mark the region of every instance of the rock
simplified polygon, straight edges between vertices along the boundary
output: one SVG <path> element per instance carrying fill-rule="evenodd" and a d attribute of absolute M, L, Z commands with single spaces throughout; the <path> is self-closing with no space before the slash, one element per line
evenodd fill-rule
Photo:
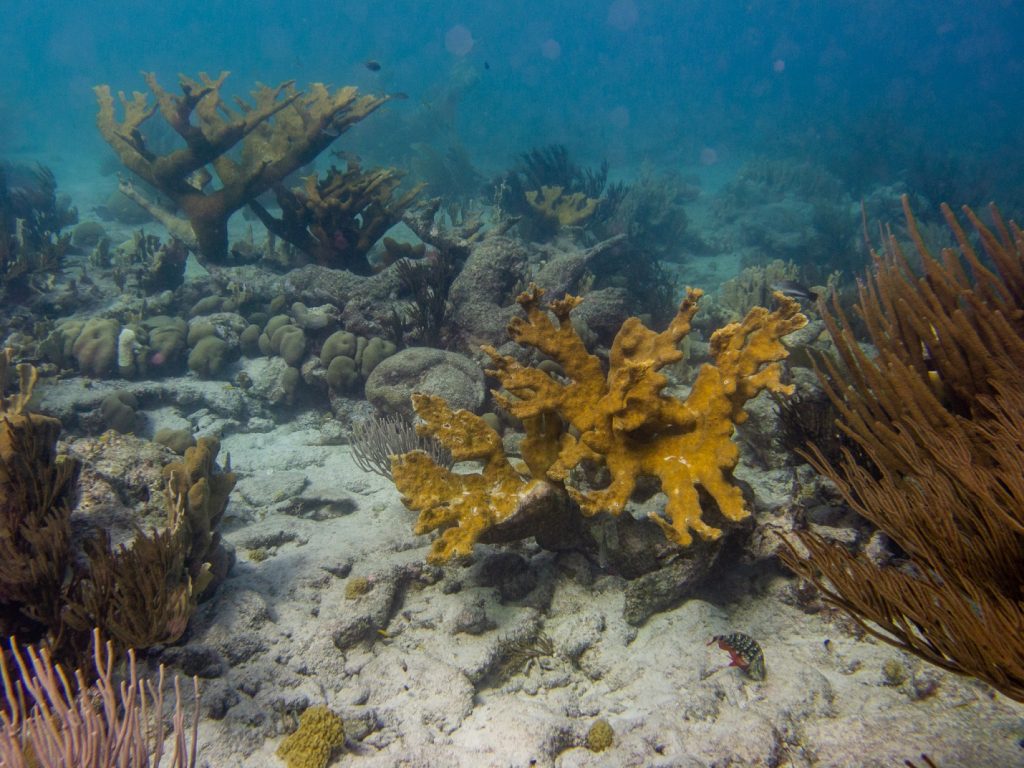
<path fill-rule="evenodd" d="M 298 371 L 290 366 L 282 357 L 275 356 L 268 358 L 259 358 L 243 361 L 243 370 L 249 375 L 252 385 L 247 391 L 248 395 L 271 404 L 288 403 L 294 395 L 298 382 Z"/>
<path fill-rule="evenodd" d="M 466 356 L 457 353 L 427 348 L 409 348 L 398 352 L 379 363 L 366 380 L 365 389 L 367 398 L 380 412 L 412 416 L 410 397 L 414 392 L 442 396 L 453 409 L 479 410 L 483 405 L 485 393 L 483 374 L 478 365 Z"/>
<path fill-rule="evenodd" d="M 460 634 L 479 635 L 496 627 L 495 622 L 489 618 L 481 601 L 464 607 L 455 617 L 451 630 L 452 634 Z"/>
<path fill-rule="evenodd" d="M 481 584 L 497 588 L 503 601 L 517 601 L 522 599 L 532 591 L 537 583 L 537 576 L 526 559 L 516 553 L 508 552 L 497 552 L 487 557 L 480 567 L 479 578 Z"/>
<path fill-rule="evenodd" d="M 299 301 L 292 304 L 291 313 L 299 327 L 308 331 L 319 330 L 329 327 L 337 327 L 340 320 L 340 313 L 337 308 L 329 304 L 313 307 L 308 307 Z"/>
<path fill-rule="evenodd" d="M 214 648 L 198 643 L 191 643 L 186 646 L 174 646 L 166 648 L 161 655 L 161 662 L 168 665 L 177 667 L 188 677 L 197 676 L 201 678 L 216 678 L 224 674 L 226 667 L 224 660 Z"/>
<path fill-rule="evenodd" d="M 507 322 L 520 311 L 513 298 L 516 286 L 521 285 L 526 274 L 529 254 L 523 245 L 506 237 L 491 237 L 473 246 L 463 268 L 453 282 L 448 296 L 454 308 L 452 318 L 460 346 L 463 350 L 477 350 L 482 342 L 498 346 L 507 340 Z"/>
<path fill-rule="evenodd" d="M 571 314 L 574 325 L 583 324 L 597 339 L 600 344 L 610 344 L 626 319 L 636 313 L 636 305 L 628 291 L 622 288 L 610 287 L 591 291 L 586 294 L 585 299 Z"/>
<path fill-rule="evenodd" d="M 668 566 L 629 582 L 625 592 L 624 618 L 630 625 L 639 626 L 654 614 L 674 606 L 690 595 L 706 576 L 717 558 L 720 548 L 716 545 L 701 547 L 695 544 L 679 559 Z"/>

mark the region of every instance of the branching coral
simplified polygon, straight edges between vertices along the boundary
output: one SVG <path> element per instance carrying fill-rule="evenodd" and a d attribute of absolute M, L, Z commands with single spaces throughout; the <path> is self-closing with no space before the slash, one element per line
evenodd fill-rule
<path fill-rule="evenodd" d="M 677 345 L 687 334 L 702 292 L 691 289 L 668 328 L 657 334 L 634 317 L 625 322 L 613 342 L 607 374 L 599 358 L 588 352 L 568 317 L 581 300 L 570 295 L 549 305 L 556 325 L 540 302 L 542 291 L 534 287 L 517 299 L 527 315 L 509 323 L 511 339 L 540 352 L 557 363 L 566 380 L 485 347 L 504 392 L 494 392 L 497 403 L 521 421 L 527 434 L 520 445 L 526 468 L 514 467 L 504 453 L 499 436 L 477 417 L 465 411 L 453 413 L 437 398 L 414 397 L 414 405 L 425 423 L 420 428 L 450 449 L 457 460 L 480 459 L 485 465 L 479 474 L 455 474 L 434 465 L 423 452 L 408 453 L 393 459 L 393 477 L 408 506 L 421 512 L 416 531 L 446 529 L 430 556 L 437 561 L 468 550 L 484 531 L 509 518 L 545 484 L 565 490 L 585 515 L 622 512 L 640 477 L 657 477 L 668 500 L 664 513 L 653 518 L 669 539 L 684 547 L 692 542 L 691 530 L 710 540 L 722 533 L 703 519 L 698 487 L 707 492 L 725 518 L 736 521 L 748 516 L 741 493 L 728 479 L 740 455 L 730 439 L 735 424 L 745 421 L 744 404 L 763 390 L 788 394 L 792 388 L 781 383 L 779 362 L 788 354 L 780 339 L 807 323 L 796 302 L 777 294 L 778 310 L 754 309 L 742 321 L 718 330 L 710 339 L 714 363 L 703 366 L 686 401 L 662 393 L 669 381 L 659 369 L 682 358 Z M 611 479 L 606 487 L 598 489 L 574 485 L 571 471 L 585 462 L 605 467 Z"/>
<path fill-rule="evenodd" d="M 444 562 L 457 555 L 468 555 L 474 543 L 488 530 L 510 519 L 518 513 L 529 495 L 545 481 L 525 477 L 513 467 L 504 453 L 501 437 L 480 417 L 464 409 L 454 413 L 439 396 L 413 395 L 413 404 L 424 424 L 418 426 L 421 434 L 428 434 L 449 451 L 455 461 L 480 461 L 484 465 L 479 473 L 460 473 L 438 464 L 426 451 L 417 450 L 392 457 L 392 476 L 407 506 L 420 512 L 414 531 L 419 535 L 440 529 L 443 535 L 433 542 L 429 558 L 432 562 Z"/>
<path fill-rule="evenodd" d="M 118 120 L 110 87 L 102 84 L 94 89 L 99 103 L 98 125 L 103 137 L 129 169 L 171 201 L 186 216 L 184 220 L 134 189 L 130 183 L 122 183 L 122 191 L 153 214 L 175 236 L 197 248 L 202 256 L 214 261 L 223 260 L 228 254 L 227 223 L 229 216 L 315 158 L 342 133 L 386 102 L 387 96 L 362 95 L 351 85 L 332 92 L 323 84 L 316 83 L 299 92 L 290 81 L 274 87 L 260 85 L 252 94 L 252 103 L 242 101 L 233 109 L 220 95 L 229 72 L 223 72 L 215 79 L 202 72 L 198 81 L 180 75 L 181 97 L 164 90 L 153 73 L 145 73 L 145 80 L 157 103 L 150 105 L 145 93 L 134 92 L 131 99 L 119 93 L 124 118 Z M 142 128 L 157 111 L 185 143 L 184 147 L 160 156 L 148 145 Z M 206 189 L 214 173 L 220 181 L 220 188 Z"/>
<path fill-rule="evenodd" d="M 837 463 L 812 450 L 811 463 L 834 481 L 850 506 L 889 535 L 908 560 L 882 565 L 832 544 L 810 532 L 801 532 L 783 557 L 793 570 L 817 584 L 827 600 L 849 612 L 869 633 L 946 669 L 976 676 L 1017 701 L 1024 701 L 1024 601 L 1024 378 L 1024 232 L 992 210 L 995 227 L 991 231 L 968 208 L 964 209 L 994 269 L 988 268 L 948 206 L 942 209 L 960 250 L 945 249 L 938 259 L 926 249 L 904 198 L 910 234 L 921 261 L 923 276 L 914 275 L 895 238 L 889 235 L 884 253 L 874 255 L 876 269 L 861 286 L 859 308 L 878 353 L 873 359 L 858 344 L 837 302 L 833 305 L 838 319 L 822 311 L 843 363 L 828 362 L 819 377 L 840 414 L 839 427 L 863 450 L 863 460 L 847 450 Z"/>
<path fill-rule="evenodd" d="M 303 188 L 289 190 L 280 185 L 275 187 L 275 193 L 282 212 L 282 219 L 275 219 L 256 200 L 249 203 L 269 231 L 315 258 L 320 265 L 344 269 L 360 275 L 372 274 L 373 270 L 366 257 L 373 245 L 398 221 L 424 186 L 418 185 L 395 197 L 403 175 L 394 169 L 386 168 L 363 170 L 356 159 L 349 158 L 345 171 L 333 167 L 322 181 L 313 175 L 306 178 Z"/>
<path fill-rule="evenodd" d="M 550 224 L 558 226 L 577 226 L 592 216 L 597 207 L 598 199 L 586 197 L 582 192 L 566 194 L 561 186 L 544 186 L 537 190 L 530 190 L 525 193 L 526 199 L 532 209 Z"/>
<path fill-rule="evenodd" d="M 43 166 L 29 167 L 0 163 L 0 289 L 15 285 L 43 291 L 52 286 L 52 282 L 61 269 L 62 261 L 70 245 L 71 234 L 61 234 L 61 229 L 77 222 L 77 210 L 69 205 L 65 196 L 58 196 L 56 180 L 52 172 Z"/>

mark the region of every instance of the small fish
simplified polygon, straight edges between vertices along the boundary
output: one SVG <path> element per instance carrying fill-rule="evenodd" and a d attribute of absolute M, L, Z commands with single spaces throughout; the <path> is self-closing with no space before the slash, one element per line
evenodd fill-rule
<path fill-rule="evenodd" d="M 377 72 L 381 70 L 382 66 L 380 62 L 371 58 L 370 60 L 366 61 L 364 65 L 367 69 L 373 72 Z"/>
<path fill-rule="evenodd" d="M 484 66 L 485 70 L 490 70 L 490 65 L 488 61 L 484 61 Z"/>
<path fill-rule="evenodd" d="M 742 633 L 737 632 L 726 635 L 715 635 L 707 644 L 708 646 L 717 642 L 719 648 L 728 652 L 731 659 L 729 666 L 735 666 L 742 670 L 750 677 L 755 680 L 764 680 L 766 676 L 766 670 L 762 651 L 758 643 L 751 637 Z"/>
<path fill-rule="evenodd" d="M 389 94 L 390 98 L 394 100 L 408 100 L 408 94 L 404 92 L 397 92 L 395 93 Z"/>
<path fill-rule="evenodd" d="M 771 290 L 779 292 L 789 297 L 813 302 L 817 300 L 818 294 L 800 282 L 789 280 L 782 280 L 771 285 Z"/>

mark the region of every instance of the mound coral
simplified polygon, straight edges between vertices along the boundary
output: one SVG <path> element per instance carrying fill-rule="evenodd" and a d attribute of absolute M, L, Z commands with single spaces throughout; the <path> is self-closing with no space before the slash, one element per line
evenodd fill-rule
<path fill-rule="evenodd" d="M 494 393 L 497 403 L 522 422 L 526 433 L 520 447 L 525 467 L 514 466 L 505 454 L 500 436 L 480 418 L 466 411 L 452 412 L 440 398 L 416 396 L 413 404 L 424 423 L 418 428 L 448 448 L 457 461 L 476 459 L 485 463 L 480 473 L 456 473 L 435 464 L 420 450 L 394 457 L 392 474 L 407 506 L 418 511 L 417 533 L 441 528 L 444 534 L 434 542 L 428 559 L 437 562 L 468 551 L 485 532 L 513 518 L 520 509 L 553 486 L 569 495 L 584 515 L 621 514 L 641 477 L 657 477 L 668 500 L 663 514 L 652 517 L 670 540 L 684 547 L 692 543 L 692 530 L 705 539 L 717 539 L 722 532 L 704 520 L 698 488 L 703 489 L 726 519 L 737 521 L 749 516 L 740 490 L 728 478 L 740 455 L 731 438 L 735 425 L 745 421 L 744 404 L 763 390 L 790 395 L 791 387 L 781 383 L 779 362 L 789 354 L 780 339 L 807 324 L 796 302 L 777 293 L 778 310 L 755 308 L 742 320 L 713 333 L 710 348 L 715 363 L 704 365 L 685 401 L 662 393 L 669 381 L 659 370 L 683 357 L 677 345 L 688 333 L 702 292 L 691 288 L 667 329 L 657 334 L 632 317 L 623 324 L 612 345 L 607 374 L 599 358 L 589 352 L 568 317 L 582 299 L 569 296 L 548 305 L 557 325 L 540 302 L 543 292 L 535 286 L 517 297 L 526 317 L 512 319 L 508 332 L 514 341 L 537 350 L 558 364 L 565 379 L 552 375 L 546 368 L 526 366 L 485 346 L 503 391 Z M 603 489 L 576 484 L 573 470 L 584 464 L 605 468 L 611 479 Z"/>
<path fill-rule="evenodd" d="M 299 729 L 283 739 L 277 751 L 278 756 L 285 762 L 288 768 L 325 768 L 333 751 L 344 744 L 345 734 L 341 718 L 325 705 L 315 705 L 306 709 L 300 717 Z"/>
<path fill-rule="evenodd" d="M 252 92 L 252 104 L 243 102 L 236 109 L 220 96 L 228 71 L 214 79 L 202 72 L 198 81 L 180 75 L 181 97 L 163 89 L 152 72 L 143 75 L 157 103 L 150 105 L 146 93 L 134 92 L 131 99 L 119 93 L 124 116 L 118 120 L 110 87 L 102 84 L 94 89 L 99 103 L 98 128 L 126 167 L 166 197 L 184 214 L 185 220 L 137 191 L 129 182 L 122 182 L 121 190 L 166 226 L 169 232 L 212 261 L 223 261 L 228 255 L 227 221 L 230 215 L 282 181 L 288 175 L 312 161 L 342 133 L 388 101 L 388 96 L 361 95 L 352 85 L 332 92 L 322 83 L 311 84 L 306 91 L 298 91 L 291 81 L 272 87 L 261 85 Z M 157 111 L 185 143 L 184 147 L 159 155 L 149 143 L 142 128 Z M 206 189 L 214 174 L 220 181 L 219 189 Z"/>

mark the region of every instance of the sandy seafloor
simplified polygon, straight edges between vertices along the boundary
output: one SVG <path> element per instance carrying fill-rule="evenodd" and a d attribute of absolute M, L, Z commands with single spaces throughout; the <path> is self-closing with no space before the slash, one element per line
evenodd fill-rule
<path fill-rule="evenodd" d="M 331 766 L 680 766 L 901 766 L 926 752 L 940 768 L 1024 765 L 1024 709 L 971 679 L 956 677 L 851 630 L 851 623 L 827 611 L 808 615 L 792 603 L 793 579 L 775 567 L 724 566 L 693 597 L 635 627 L 623 619 L 625 580 L 574 557 L 543 552 L 531 542 L 509 547 L 479 547 L 473 565 L 426 566 L 429 538 L 412 534 L 413 513 L 405 509 L 390 481 L 357 468 L 345 443 L 346 426 L 323 409 L 279 416 L 282 423 L 239 417 L 241 391 L 228 385 L 242 367 L 256 379 L 262 362 L 242 360 L 213 382 L 187 377 L 149 382 L 41 383 L 41 409 L 59 412 L 97 402 L 107 390 L 141 389 L 147 437 L 164 425 L 218 435 L 239 477 L 222 527 L 239 560 L 215 596 L 197 609 L 183 647 L 165 652 L 165 660 L 201 679 L 204 713 L 199 764 L 217 768 L 282 766 L 274 750 L 307 705 L 325 703 L 344 717 L 348 741 Z M 786 502 L 794 468 L 765 472 L 742 463 L 736 473 L 754 489 L 761 524 Z M 768 673 L 764 683 L 748 679 L 709 639 L 736 630 L 755 637 L 764 650 Z M 552 639 L 554 654 L 506 675 L 501 661 L 510 640 L 541 634 Z M 718 257 L 687 262 L 683 283 L 698 285 L 727 278 L 729 265 Z M 614 728 L 615 744 L 600 754 L 583 747 L 587 730 L 600 717 Z M 90 197 L 108 193 L 59 178 L 87 219 Z M 345 594 L 351 580 L 368 578 L 370 591 L 353 599 Z M 509 573 L 511 551 L 529 563 L 524 572 Z M 369 414 L 369 405 L 352 402 L 353 419 Z M 121 437 L 106 441 L 116 451 Z"/>
<path fill-rule="evenodd" d="M 184 415 L 203 430 L 225 433 L 221 444 L 239 475 L 222 529 L 239 554 L 234 569 L 213 599 L 199 606 L 183 648 L 167 652 L 178 668 L 200 675 L 203 694 L 200 765 L 258 768 L 283 765 L 274 755 L 282 733 L 294 726 L 294 714 L 310 704 L 325 703 L 344 717 L 347 747 L 330 762 L 334 766 L 894 766 L 925 752 L 940 766 L 1011 766 L 1024 764 L 1024 709 L 975 681 L 942 672 L 867 637 L 855 637 L 848 622 L 826 612 L 808 615 L 791 604 L 793 579 L 771 568 L 726 567 L 693 597 L 634 628 L 623 619 L 624 580 L 586 565 L 580 558 L 543 552 L 529 542 L 513 547 L 478 547 L 473 565 L 425 566 L 428 539 L 412 534 L 413 513 L 405 509 L 390 481 L 357 468 L 333 418 L 310 412 L 280 426 L 258 419 L 247 426 L 217 415 L 218 405 Z M 769 672 L 762 683 L 727 665 L 728 655 L 707 643 L 713 635 L 740 630 L 759 640 Z M 554 655 L 503 676 L 501 656 L 510 638 L 540 633 L 553 640 Z M 736 474 L 751 484 L 761 504 L 780 499 L 788 471 L 763 473 L 741 465 Z M 217 382 L 167 381 L 163 391 L 205 395 L 214 404 L 236 396 Z M 614 747 L 592 754 L 582 744 L 595 719 L 606 718 L 615 730 Z M 43 406 L 82 400 L 81 380 L 69 380 L 44 393 Z M 513 551 L 529 559 L 529 571 L 512 576 L 493 565 Z M 151 425 L 180 424 L 180 409 L 165 407 L 149 411 Z M 370 591 L 352 599 L 345 587 L 358 576 L 370 580 Z M 108 450 L 133 450 L 132 438 L 107 437 Z M 896 660 L 902 681 L 886 677 L 882 666 Z"/>

